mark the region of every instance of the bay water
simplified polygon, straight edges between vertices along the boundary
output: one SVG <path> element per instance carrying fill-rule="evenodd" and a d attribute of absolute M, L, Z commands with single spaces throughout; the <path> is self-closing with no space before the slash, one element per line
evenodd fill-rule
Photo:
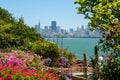
<path fill-rule="evenodd" d="M 66 49 L 70 52 L 73 52 L 75 55 L 77 59 L 82 59 L 83 58 L 83 54 L 84 52 L 87 53 L 87 58 L 89 58 L 93 56 L 94 56 L 94 46 L 98 44 L 99 38 L 46 38 L 47 41 L 54 42 L 57 44 L 59 45 L 57 46 L 61 46 L 59 47 Z"/>

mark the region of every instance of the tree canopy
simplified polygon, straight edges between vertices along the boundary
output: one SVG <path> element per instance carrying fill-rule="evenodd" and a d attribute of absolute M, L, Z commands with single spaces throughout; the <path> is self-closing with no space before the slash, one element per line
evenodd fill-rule
<path fill-rule="evenodd" d="M 90 20 L 90 21 L 89 25 L 95 28 L 98 27 L 105 27 L 103 28 L 108 29 L 112 27 L 113 19 L 119 19 L 120 21 L 120 1 L 118 0 L 95 0 L 97 1 L 91 0 L 75 0 L 75 3 L 80 5 L 77 7 L 78 14 L 79 12 L 79 14 L 83 14 L 86 16 L 84 17 Z"/>
<path fill-rule="evenodd" d="M 13 16 L 12 18 L 12 14 L 11 14 L 6 10 L 0 7 L 0 48 L 4 48 L 15 47 L 17 47 L 15 48 L 27 45 L 29 42 L 42 41 L 43 41 L 43 39 L 40 34 L 37 33 L 34 28 L 31 28 L 24 23 L 24 19 L 23 18 L 19 18 L 17 21 Z"/>
<path fill-rule="evenodd" d="M 106 59 L 106 61 L 103 65 L 103 68 L 101 70 L 102 80 L 118 80 L 120 79 L 119 74 L 120 76 L 120 0 L 75 0 L 75 4 L 78 4 L 77 8 L 76 8 L 78 12 L 78 14 L 84 14 L 86 19 L 90 19 L 89 26 L 91 26 L 91 30 L 92 29 L 98 28 L 101 32 L 103 34 L 103 38 L 101 39 L 100 39 L 98 47 L 99 47 L 99 51 L 100 49 L 104 54 L 105 52 L 108 59 L 109 57 L 109 60 Z"/>

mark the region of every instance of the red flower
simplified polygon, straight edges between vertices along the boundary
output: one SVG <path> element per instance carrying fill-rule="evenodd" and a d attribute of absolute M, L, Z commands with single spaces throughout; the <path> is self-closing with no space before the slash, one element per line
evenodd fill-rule
<path fill-rule="evenodd" d="M 0 80 L 6 80 L 4 78 L 0 78 Z"/>

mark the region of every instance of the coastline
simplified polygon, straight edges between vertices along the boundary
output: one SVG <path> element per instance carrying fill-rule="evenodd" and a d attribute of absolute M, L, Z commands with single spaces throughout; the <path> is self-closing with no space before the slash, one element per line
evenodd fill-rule
<path fill-rule="evenodd" d="M 62 38 L 64 39 L 58 38 L 60 39 L 54 38 L 46 38 L 46 41 L 52 42 L 56 43 L 59 47 L 63 49 L 67 49 L 68 52 L 74 53 L 77 59 L 82 59 L 84 51 L 86 53 L 87 53 L 88 58 L 94 56 L 94 46 L 97 45 L 98 42 L 100 38 L 91 38 L 85 37 L 87 38 L 83 37 L 85 38 Z"/>

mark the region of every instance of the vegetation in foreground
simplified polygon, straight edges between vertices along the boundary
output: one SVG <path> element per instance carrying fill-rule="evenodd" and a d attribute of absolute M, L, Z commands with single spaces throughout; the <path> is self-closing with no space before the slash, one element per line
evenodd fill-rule
<path fill-rule="evenodd" d="M 72 53 L 70 53 L 66 50 L 62 50 L 59 46 L 58 48 L 57 44 L 49 42 L 46 42 L 42 36 L 36 32 L 34 28 L 27 26 L 24 22 L 23 18 L 20 18 L 17 20 L 13 17 L 12 16 L 7 10 L 0 8 L 0 34 L 1 32 L 0 37 L 0 49 L 3 50 L 8 51 L 16 49 L 20 50 L 29 51 L 30 51 L 41 56 L 43 56 L 43 58 L 47 58 L 50 57 L 54 61 L 60 56 L 64 56 L 68 58 L 68 59 L 72 59 L 73 57 L 75 58 L 74 54 Z M 54 56 L 51 56 L 52 55 Z"/>
<path fill-rule="evenodd" d="M 30 52 L 19 51 L 17 50 L 12 50 L 12 52 L 0 52 L 0 80 L 59 80 L 59 77 L 56 73 L 49 69 L 47 70 L 45 67 L 41 65 L 42 57 L 38 55 L 34 54 Z"/>
<path fill-rule="evenodd" d="M 69 53 L 68 51 L 57 46 L 55 43 L 47 42 L 43 39 L 41 35 L 36 32 L 34 28 L 30 27 L 24 23 L 24 21 L 22 17 L 17 20 L 6 10 L 0 7 L 0 46 L 0 79 L 3 80 L 18 80 L 25 79 L 32 80 L 30 79 L 37 80 L 35 79 L 42 80 L 50 79 L 57 80 L 62 78 L 62 77 L 60 78 L 54 70 L 46 70 L 48 69 L 40 64 L 41 60 L 45 59 L 46 61 L 44 62 L 46 66 L 55 66 L 62 67 L 60 66 L 67 67 L 68 67 L 67 64 L 71 64 L 75 57 L 73 53 Z M 63 57 L 63 59 L 60 58 Z M 60 65 L 57 64 L 59 63 Z"/>
<path fill-rule="evenodd" d="M 100 39 L 98 46 L 96 46 L 97 51 L 101 51 L 103 53 L 104 59 L 102 62 L 101 67 L 97 64 L 99 63 L 95 61 L 98 60 L 99 55 L 97 54 L 96 53 L 96 57 L 93 62 L 95 62 L 94 67 L 95 71 L 96 71 L 95 75 L 94 80 L 98 80 L 100 78 L 102 80 L 120 80 L 120 48 L 120 1 L 118 0 L 98 0 L 94 1 L 90 0 L 75 0 L 75 3 L 79 5 L 77 8 L 79 14 L 84 14 L 86 19 L 88 19 L 90 20 L 89 25 L 89 27 L 90 25 L 92 30 L 96 28 L 100 30 L 103 36 L 102 39 Z"/>

